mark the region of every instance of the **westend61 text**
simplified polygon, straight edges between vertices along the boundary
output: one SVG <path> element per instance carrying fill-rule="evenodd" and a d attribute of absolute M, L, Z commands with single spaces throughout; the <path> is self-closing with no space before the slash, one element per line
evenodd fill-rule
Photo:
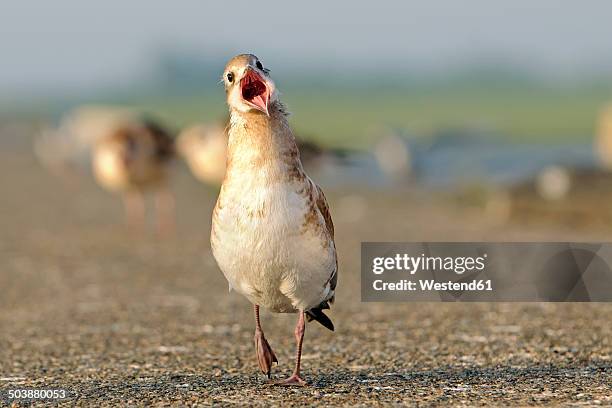
<path fill-rule="evenodd" d="M 375 280 L 372 285 L 374 290 L 379 291 L 415 291 L 419 290 L 424 291 L 492 291 L 493 289 L 491 280 L 474 280 L 467 282 L 455 282 L 449 281 L 443 282 L 439 282 L 432 280 L 418 280 L 417 282 L 404 279 L 396 282 L 385 282 L 381 280 Z"/>

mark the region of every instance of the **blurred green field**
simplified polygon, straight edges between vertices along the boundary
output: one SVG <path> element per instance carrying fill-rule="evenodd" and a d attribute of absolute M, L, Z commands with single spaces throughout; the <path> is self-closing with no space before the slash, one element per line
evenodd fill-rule
<path fill-rule="evenodd" d="M 587 141 L 593 136 L 598 114 L 603 106 L 612 100 L 612 86 L 591 86 L 561 88 L 547 87 L 503 87 L 498 89 L 469 87 L 443 88 L 394 88 L 386 87 L 366 89 L 343 88 L 307 88 L 284 86 L 282 97 L 292 113 L 291 121 L 300 134 L 327 145 L 360 148 L 367 147 L 375 136 L 375 130 L 381 126 L 388 126 L 405 130 L 408 134 L 416 136 L 428 136 L 439 130 L 454 129 L 485 129 L 493 134 L 515 141 L 554 142 L 567 141 Z M 200 95 L 174 98 L 154 98 L 136 103 L 142 108 L 155 112 L 172 122 L 182 125 L 198 120 L 210 120 L 223 117 L 226 112 L 223 93 L 219 90 Z"/>
<path fill-rule="evenodd" d="M 429 136 L 440 130 L 477 129 L 511 141 L 548 143 L 589 141 L 593 136 L 598 114 L 603 106 L 612 100 L 612 81 L 594 81 L 587 83 L 562 85 L 525 82 L 508 82 L 475 78 L 469 81 L 461 81 L 424 84 L 380 85 L 356 86 L 353 82 L 336 85 L 316 83 L 308 86 L 294 85 L 295 81 L 277 81 L 284 101 L 292 113 L 291 120 L 296 130 L 304 137 L 329 146 L 357 148 L 367 148 L 376 136 L 375 130 L 385 126 L 401 129 L 409 135 L 418 137 Z M 53 106 L 52 115 L 58 116 L 64 111 L 80 103 L 117 103 L 129 105 L 157 115 L 177 128 L 198 121 L 222 120 L 227 113 L 222 86 L 187 92 L 148 92 L 78 98 L 53 104 L 54 101 L 38 102 L 20 110 L 49 114 L 48 106 Z"/>

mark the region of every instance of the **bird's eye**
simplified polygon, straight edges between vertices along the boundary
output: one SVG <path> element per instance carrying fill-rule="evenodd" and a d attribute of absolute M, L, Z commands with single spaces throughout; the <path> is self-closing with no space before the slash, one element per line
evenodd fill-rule
<path fill-rule="evenodd" d="M 228 72 L 230 73 L 227 73 L 227 78 L 228 82 L 232 83 L 234 79 L 234 74 L 232 72 Z"/>
<path fill-rule="evenodd" d="M 263 66 L 260 61 L 257 61 L 256 63 L 256 67 L 261 70 L 263 70 Z"/>

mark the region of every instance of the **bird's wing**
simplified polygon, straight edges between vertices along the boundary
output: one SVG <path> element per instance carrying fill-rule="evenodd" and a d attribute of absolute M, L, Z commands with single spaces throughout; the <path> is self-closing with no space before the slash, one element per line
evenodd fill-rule
<path fill-rule="evenodd" d="M 309 321 L 315 320 L 325 327 L 332 331 L 335 329 L 333 323 L 326 314 L 322 311 L 330 308 L 329 304 L 334 302 L 338 271 L 337 257 L 335 253 L 334 231 L 334 227 L 327 202 L 326 198 L 321 188 L 309 179 L 307 179 L 311 188 L 310 192 L 312 199 L 324 221 L 329 240 L 334 252 L 335 263 L 333 268 L 330 272 L 329 278 L 324 282 L 323 289 L 325 294 L 321 304 L 306 311 L 306 316 Z"/>
<path fill-rule="evenodd" d="M 335 232 L 333 223 L 326 198 L 321 188 L 317 184 L 313 183 L 317 193 L 316 204 L 325 222 L 326 228 L 330 236 L 330 238 L 335 250 L 334 234 Z M 329 280 L 325 284 L 326 287 L 329 283 L 329 286 L 331 297 L 328 299 L 331 304 L 334 300 L 334 292 L 336 287 L 337 281 L 338 271 L 337 256 L 336 261 L 334 269 L 331 273 Z"/>
<path fill-rule="evenodd" d="M 316 190 L 317 194 L 316 204 L 320 212 L 324 219 L 328 233 L 329 233 L 332 240 L 334 240 L 334 227 L 330 212 L 329 211 L 329 207 L 325 196 L 322 190 L 318 185 L 313 183 Z"/>
<path fill-rule="evenodd" d="M 171 133 L 158 122 L 151 118 L 145 117 L 143 120 L 145 130 L 151 134 L 155 143 L 156 149 L 156 156 L 161 162 L 172 158 L 175 152 L 174 139 Z"/>

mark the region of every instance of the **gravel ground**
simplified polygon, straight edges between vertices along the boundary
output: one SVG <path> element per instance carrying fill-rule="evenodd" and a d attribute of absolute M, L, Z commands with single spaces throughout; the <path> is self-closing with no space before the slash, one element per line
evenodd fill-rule
<path fill-rule="evenodd" d="M 66 405 L 92 406 L 193 405 L 315 406 L 424 405 L 612 405 L 612 304 L 450 304 L 434 303 L 366 304 L 359 301 L 359 243 L 370 240 L 608 240 L 612 226 L 586 230 L 557 228 L 546 225 L 501 225 L 468 208 L 455 208 L 421 193 L 384 191 L 368 193 L 327 189 L 336 224 L 340 266 L 339 293 L 332 316 L 337 328 L 335 334 L 311 323 L 306 328 L 303 369 L 310 386 L 303 388 L 281 388 L 270 386 L 258 372 L 253 346 L 253 324 L 250 304 L 238 295 L 228 293 L 227 285 L 211 256 L 207 238 L 215 192 L 194 182 L 181 168 L 176 171 L 179 223 L 175 236 L 162 239 L 151 234 L 129 235 L 122 226 L 120 202 L 97 188 L 87 177 L 63 183 L 45 173 L 29 155 L 3 151 L 0 155 L 0 184 L 2 195 L 0 223 L 0 390 L 14 387 L 67 388 L 74 396 Z M 281 363 L 273 371 L 275 379 L 289 375 L 294 359 L 293 328 L 295 316 L 263 314 L 263 328 Z"/>

